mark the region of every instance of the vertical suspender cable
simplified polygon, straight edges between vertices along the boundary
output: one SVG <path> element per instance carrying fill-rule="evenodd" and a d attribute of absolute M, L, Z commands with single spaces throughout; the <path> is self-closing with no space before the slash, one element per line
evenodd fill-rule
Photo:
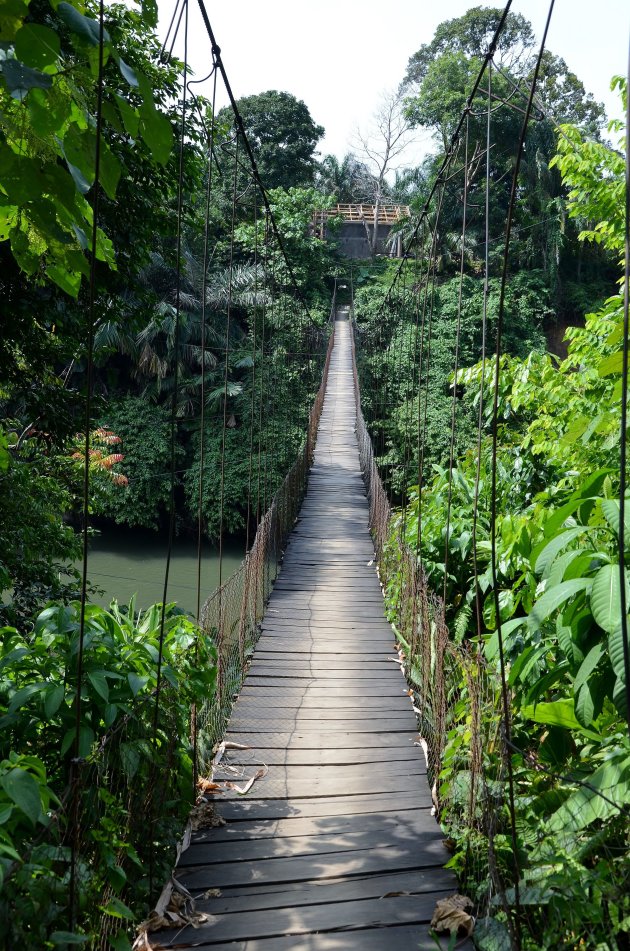
<path fill-rule="evenodd" d="M 82 531 L 82 559 L 80 616 L 78 640 L 76 681 L 75 733 L 70 775 L 71 787 L 71 836 L 69 892 L 69 930 L 74 931 L 75 922 L 77 879 L 77 864 L 79 844 L 80 768 L 80 740 L 82 705 L 82 688 L 87 597 L 89 499 L 90 479 L 90 434 L 92 407 L 96 281 L 96 253 L 98 225 L 103 113 L 104 67 L 104 0 L 100 0 L 99 8 L 98 71 L 97 81 L 95 161 L 92 208 L 91 254 L 90 265 L 88 307 L 85 418 L 85 434 L 83 468 Z"/>
<path fill-rule="evenodd" d="M 176 289 L 173 384 L 171 407 L 170 434 L 170 502 L 168 542 L 164 578 L 162 608 L 160 617 L 159 640 L 153 722 L 153 746 L 157 746 L 162 680 L 162 671 L 165 628 L 165 617 L 175 524 L 176 454 L 177 413 L 181 302 L 181 275 L 184 155 L 187 103 L 188 48 L 188 0 L 184 0 L 184 51 L 178 175 L 177 206 L 176 271 Z M 153 892 L 153 847 L 150 851 L 149 880 L 149 891 Z M 149 822 L 151 840 L 155 820 L 153 800 Z"/>
<path fill-rule="evenodd" d="M 476 450 L 477 454 L 473 506 L 472 548 L 477 634 L 480 640 L 483 632 L 483 622 L 478 567 L 478 550 L 477 543 L 481 470 L 482 434 L 483 427 L 485 371 L 486 367 L 487 323 L 489 287 L 489 205 L 491 164 L 490 166 L 492 82 L 491 62 L 488 66 L 488 87 L 486 137 L 485 204 L 484 286 L 483 291 L 482 318 L 481 363 L 478 416 L 477 443 Z"/>
<path fill-rule="evenodd" d="M 627 472 L 627 417 L 629 354 L 630 269 L 630 50 L 629 52 L 626 92 L 626 153 L 625 176 L 625 231 L 624 240 L 625 260 L 624 283 L 624 313 L 623 324 L 624 332 L 622 378 L 621 414 L 619 516 L 619 558 L 621 625 L 625 682 L 626 716 L 630 731 L 630 645 L 628 641 L 628 630 L 625 557 L 625 538 L 626 530 L 625 521 Z"/>
<path fill-rule="evenodd" d="M 228 272 L 228 293 L 226 311 L 224 365 L 223 410 L 220 467 L 219 537 L 219 561 L 218 588 L 219 624 L 217 637 L 218 661 L 217 684 L 219 706 L 223 701 L 223 689 L 222 678 L 223 674 L 222 651 L 224 634 L 223 607 L 223 550 L 225 495 L 225 466 L 229 370 L 231 319 L 233 285 L 234 239 L 239 159 L 239 135 L 237 131 L 235 146 L 233 184 L 232 182 L 232 206 L 229 265 Z"/>
<path fill-rule="evenodd" d="M 431 334 L 436 273 L 436 254 L 438 230 L 446 183 L 442 181 L 437 204 L 435 222 L 432 237 L 429 260 L 423 298 L 423 306 L 421 324 L 421 334 L 419 364 L 418 402 L 418 424 L 417 428 L 418 456 L 417 480 L 418 486 L 418 513 L 416 539 L 416 547 L 421 560 L 422 516 L 422 487 L 424 471 L 424 454 L 426 438 L 427 409 L 431 351 Z M 425 328 L 426 330 L 427 350 L 424 416 L 422 419 L 421 408 L 422 382 L 422 367 L 425 345 Z M 426 311 L 429 294 L 429 286 L 431 288 L 428 322 L 426 318 Z"/>
<path fill-rule="evenodd" d="M 468 161 L 469 139 L 469 119 L 467 118 L 465 128 L 464 161 L 464 178 L 461 247 L 455 346 L 453 391 L 448 469 L 448 489 L 445 538 L 443 601 L 446 606 L 448 580 L 450 528 L 452 504 L 453 476 L 453 470 L 455 463 L 455 445 L 458 401 L 457 394 L 457 379 L 459 367 L 463 287 L 467 222 L 468 177 L 469 173 Z"/>
<path fill-rule="evenodd" d="M 497 323 L 493 401 L 491 488 L 491 569 L 501 673 L 501 689 L 508 775 L 509 804 L 514 872 L 515 907 L 516 911 L 513 923 L 513 937 L 518 950 L 521 946 L 521 907 L 520 902 L 518 849 L 514 793 L 514 779 L 510 749 L 511 737 L 510 713 L 505 656 L 500 613 L 497 565 L 497 538 L 496 531 L 497 507 L 498 400 L 499 394 L 501 349 L 510 242 L 520 168 L 533 101 L 555 0 L 551 0 L 542 40 L 537 58 L 519 141 L 513 175 L 506 227 L 504 252 Z"/>
<path fill-rule="evenodd" d="M 206 387 L 207 311 L 207 283 L 209 260 L 209 224 L 213 179 L 212 173 L 213 165 L 217 74 L 216 66 L 213 70 L 213 92 L 211 106 L 212 114 L 207 146 L 208 150 L 208 174 L 206 190 L 201 296 L 201 396 L 200 419 L 200 453 L 197 522 L 197 566 L 196 589 L 196 625 L 201 626 L 201 581 L 203 530 L 203 501 L 205 476 L 206 416 Z M 191 736 L 193 751 L 193 791 L 196 790 L 198 775 L 198 737 L 197 708 L 194 704 L 191 711 Z M 199 654 L 197 641 L 195 647 L 195 658 Z"/>
<path fill-rule="evenodd" d="M 256 184 L 254 190 L 254 284 L 254 305 L 252 309 L 253 317 L 251 324 L 252 341 L 251 346 L 252 371 L 251 388 L 248 475 L 247 510 L 246 521 L 246 534 L 245 553 L 248 553 L 250 546 L 250 523 L 252 515 L 252 488 L 254 440 L 255 396 L 256 389 L 257 327 L 258 303 L 258 269 L 259 265 L 258 242 L 258 210 L 257 206 L 258 192 Z"/>
<path fill-rule="evenodd" d="M 203 526 L 203 492 L 205 475 L 206 421 L 206 382 L 207 320 L 207 282 L 209 262 L 209 229 L 210 207 L 213 184 L 213 164 L 217 78 L 216 67 L 213 71 L 213 92 L 211 108 L 212 112 L 210 129 L 208 137 L 208 176 L 206 190 L 201 297 L 201 396 L 200 419 L 200 473 L 198 491 L 197 530 L 197 582 L 196 621 L 199 626 L 201 619 L 201 577 Z"/>

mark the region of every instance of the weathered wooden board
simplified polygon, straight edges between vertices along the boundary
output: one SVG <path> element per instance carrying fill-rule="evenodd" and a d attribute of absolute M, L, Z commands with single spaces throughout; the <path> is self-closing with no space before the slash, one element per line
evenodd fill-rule
<path fill-rule="evenodd" d="M 439 835 L 439 827 L 428 809 L 416 808 L 392 812 L 352 815 L 290 818 L 271 820 L 244 820 L 227 823 L 223 827 L 206 830 L 198 830 L 192 834 L 192 845 L 211 842 L 232 841 L 241 839 L 252 840 L 259 840 L 263 838 L 343 834 L 368 831 L 375 832 L 393 829 L 396 835 L 406 835 L 410 838 L 428 831 Z"/>
<path fill-rule="evenodd" d="M 217 915 L 209 925 L 202 925 L 196 929 L 188 929 L 188 938 L 197 941 L 211 935 L 216 940 L 270 937 L 313 933 L 317 931 L 331 931 L 344 932 L 348 929 L 368 926 L 379 929 L 392 925 L 407 924 L 426 925 L 430 920 L 437 900 L 446 896 L 447 891 L 407 895 L 384 898 L 377 902 L 370 900 L 345 902 L 302 907 L 297 914 L 293 909 L 274 909 L 270 911 L 241 912 L 236 915 Z M 181 940 L 185 934 L 174 932 L 171 936 L 176 940 Z"/>
<path fill-rule="evenodd" d="M 323 933 L 318 932 L 301 935 L 292 935 L 283 937 L 255 938 L 226 943 L 194 943 L 195 951 L 382 951 L 387 948 L 395 947 L 397 951 L 436 951 L 435 941 L 428 936 L 428 929 L 424 928 L 420 936 L 417 927 L 399 926 L 386 926 L 370 930 L 334 931 Z M 194 945 L 176 943 L 165 946 L 174 948 L 189 947 Z"/>

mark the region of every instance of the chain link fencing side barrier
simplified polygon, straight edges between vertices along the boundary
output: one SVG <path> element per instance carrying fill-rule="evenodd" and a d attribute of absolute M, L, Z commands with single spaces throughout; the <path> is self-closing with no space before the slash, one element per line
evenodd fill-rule
<path fill-rule="evenodd" d="M 500 748 L 501 697 L 499 687 L 491 682 L 483 655 L 475 644 L 455 644 L 450 637 L 443 599 L 430 590 L 420 559 L 404 539 L 404 519 L 393 511 L 380 475 L 370 434 L 362 412 L 356 349 L 361 334 L 353 320 L 353 355 L 359 455 L 370 509 L 370 523 L 379 575 L 387 602 L 388 617 L 397 635 L 401 659 L 418 720 L 418 728 L 427 763 L 428 778 L 436 815 L 448 814 L 449 822 L 467 830 L 470 847 L 474 851 L 477 832 L 492 840 L 498 812 L 504 801 L 504 785 L 502 771 L 492 776 L 485 753 L 493 753 Z M 448 733 L 462 723 L 466 724 L 461 743 L 449 761 L 444 758 Z M 490 892 L 501 894 L 503 880 L 496 865 L 491 862 L 488 870 L 491 880 Z M 453 776 L 453 782 L 448 783 L 447 773 Z"/>
<path fill-rule="evenodd" d="M 233 704 L 242 684 L 259 635 L 259 624 L 264 614 L 265 605 L 277 576 L 284 548 L 297 518 L 306 489 L 325 393 L 334 338 L 334 324 L 331 319 L 331 330 L 323 368 L 321 383 L 310 411 L 306 437 L 303 447 L 260 522 L 252 546 L 237 571 L 205 601 L 202 613 L 202 629 L 212 637 L 217 651 L 217 680 L 216 693 L 198 713 L 198 768 L 201 775 L 209 770 L 215 745 L 224 732 Z M 332 315 L 336 306 L 333 298 Z"/>

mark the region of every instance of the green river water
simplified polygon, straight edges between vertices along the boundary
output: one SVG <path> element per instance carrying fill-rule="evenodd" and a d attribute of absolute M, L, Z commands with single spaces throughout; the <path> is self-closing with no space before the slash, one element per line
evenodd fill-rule
<path fill-rule="evenodd" d="M 121 527 L 105 527 L 90 543 L 88 566 L 88 577 L 91 583 L 103 589 L 104 594 L 93 596 L 93 600 L 107 607 L 113 598 L 125 604 L 136 593 L 136 608 L 144 608 L 162 600 L 167 546 L 167 535 L 144 530 L 129 529 Z M 196 612 L 197 584 L 197 543 L 195 539 L 177 538 L 174 542 L 169 574 L 168 601 L 177 601 L 182 609 L 192 614 Z M 217 588 L 219 581 L 219 563 L 217 547 L 205 542 L 202 552 L 202 602 Z M 224 542 L 222 576 L 223 583 L 241 563 L 243 556 L 243 544 L 241 540 L 228 539 Z"/>

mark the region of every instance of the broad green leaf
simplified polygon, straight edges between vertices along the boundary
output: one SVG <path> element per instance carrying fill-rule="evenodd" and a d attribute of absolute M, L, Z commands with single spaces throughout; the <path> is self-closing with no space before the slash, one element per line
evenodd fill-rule
<path fill-rule="evenodd" d="M 63 931 L 55 931 L 50 935 L 53 944 L 57 946 L 70 944 L 71 945 L 85 945 L 90 939 L 90 935 L 84 935 Z"/>
<path fill-rule="evenodd" d="M 140 117 L 136 109 L 129 104 L 123 97 L 116 94 L 115 97 L 122 121 L 128 135 L 133 139 L 137 139 Z"/>
<path fill-rule="evenodd" d="M 569 729 L 583 729 L 575 716 L 574 707 L 574 700 L 570 700 L 559 700 L 533 705 L 525 706 L 522 711 L 524 717 L 538 723 L 546 725 L 563 727 Z"/>
<path fill-rule="evenodd" d="M 157 26 L 158 20 L 158 11 L 157 0 L 141 0 L 141 9 L 143 18 L 149 27 L 153 28 Z"/>
<path fill-rule="evenodd" d="M 595 621 L 606 633 L 611 634 L 618 629 L 621 623 L 621 601 L 620 572 L 619 565 L 613 564 L 608 564 L 599 569 L 594 577 L 590 597 L 590 605 Z M 630 608 L 630 586 L 628 582 L 628 574 L 626 570 L 625 575 L 626 585 L 626 605 Z"/>
<path fill-rule="evenodd" d="M 528 624 L 530 628 L 536 629 L 560 606 L 580 592 L 590 590 L 593 583 L 593 578 L 578 578 L 562 582 L 546 591 L 534 606 L 528 618 Z"/>
<path fill-rule="evenodd" d="M 138 71 L 137 76 L 142 102 L 140 109 L 140 115 L 141 119 L 140 130 L 142 137 L 150 150 L 155 161 L 164 166 L 167 162 L 172 148 L 173 138 L 173 132 L 169 119 L 156 109 L 153 99 L 153 91 L 147 77 Z"/>
<path fill-rule="evenodd" d="M 59 15 L 73 33 L 79 36 L 93 46 L 98 46 L 100 38 L 100 26 L 97 20 L 85 16 L 69 3 L 65 2 L 60 2 L 57 7 L 57 11 Z M 109 45 L 110 39 L 107 30 L 103 29 L 103 38 L 105 43 Z"/>
<path fill-rule="evenodd" d="M 110 199 L 115 200 L 118 183 L 120 179 L 122 170 L 120 163 L 107 144 L 103 141 L 101 145 L 100 170 L 100 181 L 103 188 Z"/>
<path fill-rule="evenodd" d="M 22 230 L 14 229 L 11 233 L 10 240 L 11 251 L 20 268 L 28 275 L 34 274 L 38 271 L 40 263 L 39 254 L 33 248 L 28 235 Z"/>
<path fill-rule="evenodd" d="M 499 921 L 496 918 L 486 917 L 478 921 L 475 926 L 475 946 L 481 951 L 511 951 L 512 947 L 512 942 L 508 931 L 504 923 Z"/>
<path fill-rule="evenodd" d="M 621 625 L 618 625 L 616 629 L 611 633 L 608 639 L 608 647 L 611 663 L 617 679 L 625 683 L 624 646 L 623 643 L 623 633 Z"/>
<path fill-rule="evenodd" d="M 169 120 L 155 109 L 149 109 L 141 108 L 140 132 L 151 152 L 154 160 L 160 164 L 165 165 L 170 155 L 173 142 L 173 133 Z"/>
<path fill-rule="evenodd" d="M 609 525 L 617 537 L 619 537 L 620 517 L 620 505 L 618 499 L 604 499 L 602 502 L 602 511 Z M 624 507 L 624 542 L 625 548 L 630 548 L 630 498 L 627 498 Z"/>
<path fill-rule="evenodd" d="M 544 528 L 545 536 L 549 538 L 557 532 L 568 518 L 575 512 L 586 499 L 597 495 L 606 476 L 615 471 L 610 468 L 604 468 L 597 471 L 587 478 L 563 506 L 555 511 L 545 523 Z"/>
<path fill-rule="evenodd" d="M 124 887 L 127 881 L 127 877 L 123 868 L 118 865 L 107 867 L 106 874 L 109 882 L 113 889 L 118 892 Z"/>
<path fill-rule="evenodd" d="M 537 575 L 548 576 L 552 565 L 558 554 L 569 544 L 578 537 L 589 530 L 579 525 L 579 527 L 568 529 L 553 537 L 550 541 L 546 541 L 536 547 L 532 553 L 531 562 Z"/>
<path fill-rule="evenodd" d="M 10 818 L 13 812 L 14 806 L 10 803 L 0 807 L 0 825 L 5 824 Z"/>
<path fill-rule="evenodd" d="M 114 897 L 110 899 L 106 906 L 99 906 L 103 913 L 110 916 L 121 919 L 134 920 L 134 913 L 121 900 Z"/>
<path fill-rule="evenodd" d="M 8 59 L 0 62 L 0 69 L 12 98 L 22 101 L 30 90 L 35 88 L 46 89 L 52 86 L 52 77 L 26 65 L 15 59 Z"/>
<path fill-rule="evenodd" d="M 0 777 L 0 785 L 8 796 L 23 813 L 35 824 L 42 813 L 39 786 L 32 775 L 19 767 L 14 767 Z"/>
<path fill-rule="evenodd" d="M 87 674 L 88 679 L 99 696 L 108 703 L 109 697 L 109 688 L 106 677 L 104 675 L 101 671 L 92 671 Z"/>
<path fill-rule="evenodd" d="M 16 225 L 18 218 L 18 210 L 17 206 L 11 205 L 8 205 L 0 207 L 0 241 L 4 241 L 8 239 L 12 230 Z"/>
<path fill-rule="evenodd" d="M 78 191 L 83 195 L 87 194 L 91 186 L 91 181 L 88 181 L 79 167 L 75 165 L 66 158 L 66 163 L 69 171 L 74 181 Z"/>
<path fill-rule="evenodd" d="M 120 72 L 129 85 L 135 88 L 139 87 L 139 82 L 135 72 L 120 56 L 118 59 L 118 64 Z"/>
<path fill-rule="evenodd" d="M 630 805 L 630 761 L 627 756 L 619 756 L 606 762 L 587 778 L 588 787 L 583 786 L 573 793 L 546 824 L 547 831 L 553 833 L 577 832 L 585 828 L 598 819 L 604 820 L 618 813 L 619 809 Z"/>
<path fill-rule="evenodd" d="M 612 695 L 613 702 L 617 710 L 622 717 L 627 716 L 626 686 L 624 677 L 616 677 Z"/>
<path fill-rule="evenodd" d="M 64 291 L 74 298 L 77 298 L 80 289 L 81 281 L 81 274 L 73 273 L 70 272 L 60 265 L 49 265 L 46 269 L 47 276 Z"/>
<path fill-rule="evenodd" d="M 510 671 L 508 679 L 508 683 L 512 685 L 518 680 L 526 682 L 528 674 L 538 661 L 542 659 L 549 651 L 549 644 L 539 644 L 537 645 L 530 645 L 521 652 L 512 665 Z"/>
<path fill-rule="evenodd" d="M 56 684 L 48 687 L 45 697 L 44 704 L 44 710 L 47 720 L 51 720 L 59 709 L 63 701 L 65 689 L 63 684 Z"/>
<path fill-rule="evenodd" d="M 586 682 L 597 666 L 604 653 L 604 645 L 600 642 L 591 649 L 582 663 L 579 669 L 574 682 L 574 690 L 576 694 Z"/>
<path fill-rule="evenodd" d="M 131 673 L 126 676 L 134 698 L 140 691 L 144 689 L 149 680 L 148 676 L 141 676 Z"/>
<path fill-rule="evenodd" d="M 115 704 L 107 703 L 103 711 L 103 719 L 107 727 L 110 727 L 115 721 L 119 711 L 119 707 Z"/>
<path fill-rule="evenodd" d="M 47 684 L 43 682 L 36 683 L 27 685 L 14 693 L 9 703 L 7 710 L 8 713 L 13 713 L 25 704 L 34 696 L 46 689 Z"/>
<path fill-rule="evenodd" d="M 591 692 L 589 683 L 584 683 L 575 695 L 575 711 L 576 717 L 582 725 L 586 727 L 590 726 L 593 721 L 595 714 L 595 701 Z"/>
<path fill-rule="evenodd" d="M 132 951 L 132 946 L 127 934 L 123 931 L 119 931 L 116 935 L 110 936 L 109 941 L 114 951 Z"/>
<path fill-rule="evenodd" d="M 501 636 L 504 641 L 516 630 L 527 622 L 527 617 L 521 617 L 517 618 L 513 618 L 501 624 Z M 494 631 L 484 646 L 484 654 L 488 660 L 492 660 L 497 655 L 499 647 L 498 632 Z"/>
<path fill-rule="evenodd" d="M 602 359 L 598 365 L 598 373 L 600 377 L 604 377 L 622 372 L 623 364 L 623 349 L 610 355 Z"/>
<path fill-rule="evenodd" d="M 574 420 L 566 431 L 560 442 L 564 445 L 571 445 L 584 434 L 585 431 L 589 422 L 589 417 L 581 416 Z"/>
<path fill-rule="evenodd" d="M 536 703 L 540 697 L 541 697 L 558 682 L 562 680 L 571 667 L 567 661 L 563 661 L 557 664 L 550 670 L 536 681 L 527 691 L 526 698 L 528 704 Z"/>
<path fill-rule="evenodd" d="M 31 122 L 34 132 L 43 137 L 54 134 L 61 135 L 63 129 L 71 114 L 71 100 L 65 97 L 49 95 L 47 91 L 39 89 L 33 89 L 30 93 L 26 102 Z"/>
<path fill-rule="evenodd" d="M 95 738 L 94 730 L 86 726 L 81 726 L 79 732 L 78 756 L 82 758 L 86 758 L 90 754 Z M 73 727 L 66 732 L 62 743 L 61 752 L 63 756 L 72 748 L 76 737 L 76 729 Z"/>
<path fill-rule="evenodd" d="M 42 71 L 49 66 L 53 66 L 57 63 L 60 53 L 60 40 L 58 34 L 48 27 L 34 23 L 25 23 L 16 35 L 14 46 L 16 58 L 28 66 Z"/>

